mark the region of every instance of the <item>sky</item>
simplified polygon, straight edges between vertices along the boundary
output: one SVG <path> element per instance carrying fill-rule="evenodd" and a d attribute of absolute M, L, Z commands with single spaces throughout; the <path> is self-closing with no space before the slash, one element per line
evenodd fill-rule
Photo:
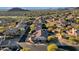
<path fill-rule="evenodd" d="M 75 7 L 75 6 L 79 7 L 79 0 L 0 0 L 0 7 L 71 7 L 71 6 Z"/>

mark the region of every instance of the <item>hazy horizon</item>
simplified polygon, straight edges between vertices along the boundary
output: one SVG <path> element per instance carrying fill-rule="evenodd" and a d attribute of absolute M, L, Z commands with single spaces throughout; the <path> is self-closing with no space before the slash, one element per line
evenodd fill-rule
<path fill-rule="evenodd" d="M 54 9 L 63 8 L 65 7 L 16 7 L 19 8 L 30 10 L 36 10 L 47 9 Z M 8 10 L 12 8 L 16 8 L 14 7 L 0 7 L 0 10 Z"/>

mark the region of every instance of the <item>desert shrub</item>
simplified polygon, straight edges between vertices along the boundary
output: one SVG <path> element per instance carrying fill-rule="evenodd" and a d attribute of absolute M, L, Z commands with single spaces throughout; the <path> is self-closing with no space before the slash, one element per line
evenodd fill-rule
<path fill-rule="evenodd" d="M 55 38 L 55 36 L 48 36 L 48 41 L 54 40 Z"/>
<path fill-rule="evenodd" d="M 47 48 L 48 51 L 56 51 L 58 48 L 56 44 L 49 44 Z"/>
<path fill-rule="evenodd" d="M 66 21 L 70 20 L 68 18 L 64 18 L 65 22 Z"/>
<path fill-rule="evenodd" d="M 69 36 L 69 40 L 75 40 L 77 38 L 74 36 Z"/>
<path fill-rule="evenodd" d="M 79 19 L 78 19 L 74 21 L 77 23 L 79 23 Z"/>
<path fill-rule="evenodd" d="M 53 30 L 50 26 L 50 28 L 48 28 L 48 31 L 52 31 Z"/>
<path fill-rule="evenodd" d="M 79 25 L 75 25 L 77 26 L 74 26 L 74 28 L 79 29 Z"/>
<path fill-rule="evenodd" d="M 32 24 L 30 27 L 31 30 L 30 31 L 31 34 L 33 30 L 34 32 L 35 28 L 35 24 Z"/>
<path fill-rule="evenodd" d="M 76 43 L 77 37 L 73 36 L 68 36 L 70 37 L 66 40 L 70 43 L 73 44 L 75 41 Z"/>
<path fill-rule="evenodd" d="M 30 48 L 29 48 L 25 47 L 27 48 L 23 48 L 19 51 L 30 51 Z"/>

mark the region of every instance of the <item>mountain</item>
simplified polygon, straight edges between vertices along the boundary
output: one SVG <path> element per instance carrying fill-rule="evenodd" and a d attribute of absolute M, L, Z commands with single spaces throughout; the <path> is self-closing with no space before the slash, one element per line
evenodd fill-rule
<path fill-rule="evenodd" d="M 27 10 L 17 7 L 13 8 L 12 8 L 7 11 L 30 11 L 28 10 Z"/>
<path fill-rule="evenodd" d="M 75 9 L 79 9 L 79 7 L 75 7 Z"/>

